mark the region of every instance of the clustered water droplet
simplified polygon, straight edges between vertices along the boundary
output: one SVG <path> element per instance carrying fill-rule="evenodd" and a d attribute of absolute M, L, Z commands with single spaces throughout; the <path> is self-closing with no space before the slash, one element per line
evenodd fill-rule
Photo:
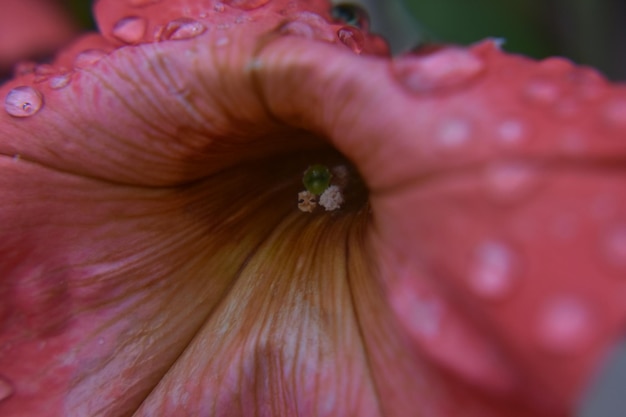
<path fill-rule="evenodd" d="M 468 51 L 463 49 L 450 47 L 424 56 L 407 55 L 396 59 L 392 62 L 392 71 L 401 84 L 411 91 L 417 93 L 426 93 L 462 87 L 478 77 L 485 70 L 485 65 L 482 59 Z"/>
<path fill-rule="evenodd" d="M 289 21 L 280 26 L 278 32 L 283 35 L 289 35 L 301 37 L 306 39 L 323 41 L 332 43 L 337 41 L 337 34 L 330 27 L 325 19 L 320 15 L 310 12 L 301 12 L 296 15 L 291 16 Z"/>
<path fill-rule="evenodd" d="M 92 65 L 104 58 L 107 54 L 105 51 L 97 49 L 88 49 L 78 54 L 74 60 L 74 67 L 78 69 L 82 69 L 87 68 Z"/>
<path fill-rule="evenodd" d="M 337 31 L 337 35 L 340 41 L 354 52 L 357 54 L 361 54 L 365 45 L 365 38 L 359 29 L 350 26 L 346 26 L 341 28 Z"/>
<path fill-rule="evenodd" d="M 122 19 L 116 23 L 112 30 L 112 35 L 123 42 L 131 44 L 139 43 L 143 39 L 147 26 L 147 22 L 143 17 L 131 16 Z"/>
<path fill-rule="evenodd" d="M 29 86 L 21 86 L 13 89 L 8 93 L 5 99 L 5 109 L 10 116 L 19 117 L 28 117 L 37 113 L 43 105 L 43 98 L 40 92 Z"/>
<path fill-rule="evenodd" d="M 55 89 L 60 89 L 69 85 L 70 81 L 71 81 L 72 73 L 67 73 L 61 74 L 50 78 L 49 80 L 49 84 L 50 88 Z"/>
<path fill-rule="evenodd" d="M 207 30 L 206 26 L 202 23 L 193 19 L 187 18 L 181 18 L 172 21 L 158 30 L 155 36 L 156 40 L 185 40 L 194 38 L 202 34 Z"/>

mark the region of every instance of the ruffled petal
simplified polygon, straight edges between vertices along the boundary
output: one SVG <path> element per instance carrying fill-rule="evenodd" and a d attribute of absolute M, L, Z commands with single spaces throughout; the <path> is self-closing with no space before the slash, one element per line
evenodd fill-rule
<path fill-rule="evenodd" d="M 358 29 L 329 20 L 328 5 L 323 1 L 119 2 L 101 0 L 97 6 L 101 34 L 84 37 L 49 66 L 38 68 L 2 87 L 6 113 L 0 114 L 2 163 L 0 230 L 2 263 L 0 357 L 0 410 L 6 414 L 89 415 L 171 415 L 177 413 L 237 416 L 260 415 L 454 416 L 473 412 L 485 416 L 566 415 L 593 367 L 623 327 L 626 310 L 619 301 L 624 265 L 624 167 L 625 92 L 591 71 L 558 59 L 539 63 L 500 52 L 491 41 L 467 49 L 448 47 L 390 61 L 384 43 Z M 319 161 L 347 173 L 345 209 L 337 213 L 300 214 L 295 205 L 304 169 Z"/>
<path fill-rule="evenodd" d="M 391 369 L 394 357 L 378 341 L 391 339 L 386 323 L 367 313 L 368 307 L 357 309 L 367 331 L 368 349 L 383 398 L 393 395 L 396 400 L 385 404 L 384 415 L 406 415 L 414 402 L 415 390 L 402 390 L 417 371 L 406 364 L 425 357 L 465 383 L 455 392 L 451 383 L 431 396 L 434 415 L 459 415 L 477 408 L 490 415 L 555 415 L 569 412 L 597 363 L 622 332 L 626 318 L 626 306 L 621 302 L 626 254 L 624 250 L 626 131 L 626 88 L 609 84 L 597 72 L 555 57 L 541 62 L 502 53 L 492 40 L 468 48 L 444 47 L 390 60 L 349 56 L 324 45 L 298 45 L 283 39 L 265 49 L 259 57 L 255 73 L 270 108 L 277 117 L 319 130 L 358 167 L 369 189 L 374 219 L 370 237 L 379 268 L 383 292 L 409 339 L 405 348 L 410 357 Z M 468 386 L 476 395 L 460 400 Z M 369 304 L 366 297 L 356 296 L 357 305 Z M 427 381 L 436 386 L 436 376 Z M 484 404 L 485 392 L 491 399 Z"/>

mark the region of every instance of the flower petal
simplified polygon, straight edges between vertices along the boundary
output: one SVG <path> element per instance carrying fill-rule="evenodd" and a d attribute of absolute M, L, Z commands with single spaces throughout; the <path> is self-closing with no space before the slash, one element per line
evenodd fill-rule
<path fill-rule="evenodd" d="M 247 69 L 257 45 L 287 26 L 287 33 L 324 22 L 323 17 L 301 8 L 250 25 L 250 33 L 223 28 L 187 38 L 116 49 L 106 37 L 94 35 L 83 37 L 58 57 L 53 66 L 26 74 L 2 87 L 6 112 L 1 115 L 0 153 L 3 173 L 0 190 L 6 201 L 0 210 L 3 308 L 0 337 L 1 409 L 6 415 L 125 415 L 135 410 L 176 362 L 163 384 L 177 384 L 191 372 L 193 353 L 233 314 L 251 318 L 243 327 L 232 321 L 232 334 L 250 341 L 239 358 L 219 344 L 212 347 L 222 356 L 200 358 L 218 361 L 204 363 L 207 386 L 213 386 L 211 369 L 226 378 L 240 367 L 264 365 L 266 357 L 284 358 L 285 372 L 267 374 L 266 387 L 286 387 L 291 403 L 277 403 L 272 396 L 254 400 L 261 375 L 235 374 L 246 387 L 248 409 L 259 402 L 283 411 L 295 406 L 313 415 L 320 413 L 378 415 L 377 402 L 369 376 L 344 268 L 332 269 L 333 259 L 297 273 L 299 279 L 289 282 L 291 270 L 280 259 L 291 248 L 279 246 L 281 235 L 293 236 L 289 241 L 314 253 L 333 236 L 345 235 L 347 227 L 333 217 L 316 216 L 313 230 L 294 204 L 303 171 L 312 159 L 332 162 L 341 159 L 316 134 L 276 123 L 260 101 Z M 247 296 L 253 282 L 262 278 L 258 268 L 245 268 L 272 260 L 271 255 L 279 259 L 268 266 L 276 265 L 276 289 L 285 293 L 285 308 L 261 285 L 262 303 L 240 305 L 238 295 Z M 230 410 L 240 399 L 232 384 L 221 393 L 193 391 L 196 409 L 213 400 L 219 410 Z M 302 324 L 295 334 L 310 334 L 328 341 L 311 349 L 317 356 L 300 355 L 293 333 L 283 331 L 288 319 Z M 286 382 L 299 375 L 309 376 L 318 364 L 327 369 L 327 376 L 291 386 Z M 267 310 L 263 319 L 276 322 L 260 335 L 255 332 L 256 307 Z M 154 394 L 144 407 L 172 400 L 171 396 Z M 302 291 L 312 297 L 307 308 L 298 309 Z M 296 227 L 275 235 L 271 230 L 282 223 Z M 314 399 L 327 394 L 337 397 L 317 406 Z M 332 382 L 339 362 L 346 375 Z M 331 300 L 321 299 L 320 291 L 337 292 Z M 188 23 L 189 15 L 181 12 L 175 23 Z M 319 33 L 335 33 L 331 25 L 324 23 Z M 333 255 L 346 255 L 343 243 Z M 234 24 L 232 11 L 223 19 Z M 339 392 L 352 400 L 337 399 Z M 219 41 L 229 35 L 228 46 Z M 177 34 L 172 28 L 160 33 Z M 309 395 L 314 386 L 319 396 Z M 220 367 L 231 359 L 231 367 Z"/>
<path fill-rule="evenodd" d="M 377 58 L 356 58 L 323 45 L 296 45 L 292 40 L 281 40 L 267 47 L 259 57 L 255 73 L 270 108 L 280 119 L 314 127 L 355 163 L 368 185 L 374 218 L 371 237 L 387 297 L 404 329 L 410 334 L 412 348 L 494 397 L 518 404 L 525 403 L 531 415 L 569 411 L 600 358 L 625 327 L 626 307 L 620 300 L 624 287 L 621 231 L 626 207 L 624 166 L 626 161 L 625 87 L 610 85 L 591 69 L 576 67 L 562 58 L 538 62 L 502 53 L 491 40 L 466 49 L 446 47 L 421 55 L 400 57 L 392 62 Z M 407 395 L 384 408 L 385 415 L 402 415 L 413 401 L 412 392 L 401 389 L 408 376 L 383 387 L 381 397 Z M 498 402 L 480 405 L 479 395 L 467 403 L 452 398 L 458 409 L 441 409 L 433 415 L 457 415 L 476 407 L 496 413 Z M 390 339 L 372 335 L 376 326 L 369 323 L 369 353 L 375 358 L 382 348 L 373 340 Z M 389 356 L 374 364 L 374 376 L 383 380 L 390 363 Z M 410 372 L 404 361 L 397 373 Z M 499 413 L 511 415 L 510 406 Z M 321 64 L 317 57 L 327 57 Z"/>

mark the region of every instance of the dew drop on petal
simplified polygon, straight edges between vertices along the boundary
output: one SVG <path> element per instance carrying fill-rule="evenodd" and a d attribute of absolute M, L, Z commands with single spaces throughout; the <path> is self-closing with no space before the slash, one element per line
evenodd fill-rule
<path fill-rule="evenodd" d="M 181 18 L 170 22 L 158 32 L 157 37 L 158 40 L 185 40 L 194 38 L 204 33 L 207 28 L 203 23 L 189 18 Z"/>
<path fill-rule="evenodd" d="M 614 100 L 607 105 L 604 110 L 604 116 L 609 125 L 619 128 L 626 128 L 626 98 Z"/>
<path fill-rule="evenodd" d="M 461 87 L 473 80 L 484 71 L 485 65 L 482 59 L 468 51 L 456 48 L 446 48 L 440 51 L 424 56 L 405 56 L 394 60 L 392 64 L 392 70 L 399 82 L 409 90 L 415 93 L 425 93 L 448 89 Z"/>
<path fill-rule="evenodd" d="M 527 129 L 524 123 L 515 119 L 506 119 L 497 126 L 496 137 L 498 139 L 498 143 L 507 148 L 512 148 L 518 146 L 526 140 L 527 136 Z"/>
<path fill-rule="evenodd" d="M 610 264 L 617 267 L 622 268 L 626 271 L 626 224 L 622 224 L 611 229 L 607 234 L 603 245 L 606 257 Z"/>
<path fill-rule="evenodd" d="M 246 10 L 250 10 L 258 8 L 267 4 L 270 0 L 226 0 L 223 2 L 235 8 Z"/>
<path fill-rule="evenodd" d="M 540 173 L 538 168 L 534 165 L 529 163 L 517 161 L 506 161 L 502 162 L 496 162 L 486 166 L 483 175 L 485 187 L 487 195 L 498 202 L 515 202 L 526 197 L 538 186 L 540 178 Z"/>
<path fill-rule="evenodd" d="M 74 61 L 74 67 L 81 69 L 86 68 L 96 63 L 106 56 L 107 54 L 105 51 L 97 49 L 89 49 L 82 52 L 77 55 Z"/>
<path fill-rule="evenodd" d="M 306 23 L 297 21 L 293 21 L 285 24 L 280 28 L 279 32 L 284 35 L 291 35 L 311 40 L 315 39 L 315 30 L 311 26 Z"/>
<path fill-rule="evenodd" d="M 5 109 L 10 116 L 19 117 L 28 117 L 37 113 L 43 105 L 43 98 L 40 92 L 29 86 L 21 86 L 13 89 L 8 93 L 5 99 Z"/>
<path fill-rule="evenodd" d="M 71 73 L 64 73 L 66 74 L 61 74 L 50 78 L 49 80 L 49 84 L 50 88 L 55 89 L 60 89 L 67 86 L 70 83 L 72 75 Z"/>
<path fill-rule="evenodd" d="M 578 352 L 586 346 L 593 336 L 594 328 L 594 324 L 591 311 L 587 305 L 579 299 L 572 297 L 562 297 L 553 300 L 547 305 L 543 309 L 540 313 L 537 331 L 539 342 L 542 347 L 552 353 L 563 354 L 569 354 Z"/>
<path fill-rule="evenodd" d="M 230 43 L 230 39 L 229 38 L 224 36 L 219 38 L 215 41 L 215 46 L 218 47 L 222 47 L 226 46 Z"/>
<path fill-rule="evenodd" d="M 517 284 L 519 263 L 518 258 L 509 246 L 499 241 L 488 241 L 481 244 L 475 251 L 469 268 L 468 283 L 473 292 L 486 299 L 497 300 L 504 298 L 510 295 Z"/>
<path fill-rule="evenodd" d="M 326 20 L 319 15 L 311 12 L 302 12 L 292 17 L 292 20 L 286 22 L 279 28 L 278 32 L 283 35 L 290 35 L 312 40 L 317 40 L 332 43 L 336 42 L 337 36 L 333 30 L 331 30 Z"/>
<path fill-rule="evenodd" d="M 0 402 L 5 400 L 9 398 L 13 393 L 14 392 L 14 388 L 12 384 L 4 377 L 0 375 Z"/>
<path fill-rule="evenodd" d="M 337 31 L 337 35 L 340 41 L 358 55 L 362 52 L 365 45 L 365 39 L 361 31 L 354 27 L 349 26 L 345 26 Z"/>
<path fill-rule="evenodd" d="M 442 150 L 454 150 L 462 148 L 469 143 L 472 137 L 472 127 L 470 123 L 462 119 L 454 118 L 443 120 L 438 127 L 434 139 L 438 148 Z"/>
<path fill-rule="evenodd" d="M 115 24 L 112 30 L 112 35 L 123 42 L 130 44 L 135 44 L 141 41 L 144 36 L 147 26 L 147 22 L 143 17 L 131 16 L 122 19 Z"/>
<path fill-rule="evenodd" d="M 547 105 L 555 103 L 559 98 L 561 94 L 561 91 L 558 85 L 552 81 L 541 79 L 533 79 L 525 87 L 524 92 L 524 96 L 529 100 L 534 103 Z"/>
<path fill-rule="evenodd" d="M 128 0 L 129 4 L 132 6 L 136 7 L 140 7 L 149 5 L 154 4 L 159 2 L 161 0 Z"/>

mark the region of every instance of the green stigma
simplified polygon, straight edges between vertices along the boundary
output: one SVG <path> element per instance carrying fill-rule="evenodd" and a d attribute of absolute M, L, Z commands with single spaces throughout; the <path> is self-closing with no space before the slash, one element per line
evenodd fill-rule
<path fill-rule="evenodd" d="M 329 169 L 326 166 L 317 164 L 318 165 L 312 165 L 304 172 L 303 179 L 303 183 L 307 191 L 315 195 L 320 195 L 329 187 L 332 176 Z"/>

